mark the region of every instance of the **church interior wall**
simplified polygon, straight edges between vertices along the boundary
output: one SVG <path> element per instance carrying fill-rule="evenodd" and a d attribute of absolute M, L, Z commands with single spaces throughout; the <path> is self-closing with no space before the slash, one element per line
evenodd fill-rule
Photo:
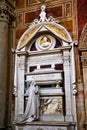
<path fill-rule="evenodd" d="M 21 36 L 27 29 L 36 17 L 37 19 L 39 18 L 40 10 L 41 5 L 45 4 L 46 6 L 47 17 L 52 16 L 57 20 L 58 20 L 60 24 L 66 28 L 70 34 L 74 42 L 75 40 L 77 44 L 74 45 L 75 59 L 76 80 L 76 83 L 78 92 L 76 96 L 76 109 L 77 114 L 78 130 L 86 130 L 87 128 L 84 127 L 85 117 L 86 113 L 85 108 L 86 110 L 85 105 L 84 84 L 84 80 L 85 74 L 83 78 L 83 71 L 81 60 L 82 53 L 79 50 L 79 43 L 82 31 L 84 26 L 87 22 L 87 0 L 48 0 L 15 0 L 15 11 L 16 15 L 15 26 L 15 33 L 13 37 L 15 38 L 9 40 L 10 44 L 11 44 L 12 40 L 14 39 L 15 43 L 8 48 L 11 49 L 12 46 L 15 48 L 16 48 L 19 40 Z M 14 119 L 14 95 L 11 102 L 11 94 L 10 96 L 9 90 L 12 91 L 12 88 L 9 87 L 7 93 L 9 95 L 8 98 L 9 101 L 7 105 L 8 106 L 9 106 L 7 111 L 6 109 L 7 116 L 8 116 L 6 120 L 10 120 L 10 115 L 9 117 L 10 111 L 9 113 L 7 112 L 11 109 L 9 104 L 12 103 L 12 116 L 11 123 Z M 10 72 L 10 74 L 8 74 L 10 76 L 9 80 L 13 81 L 13 76 L 14 70 L 13 72 L 14 66 L 15 65 L 11 65 L 14 63 L 13 59 L 14 60 L 12 56 L 8 56 L 11 60 L 11 63 L 10 61 L 7 63 L 11 64 L 7 66 L 12 68 L 8 69 L 8 73 Z M 12 86 L 12 82 L 8 81 L 10 85 L 8 86 Z M 6 121 L 9 122 L 10 124 L 10 121 Z M 11 53 L 8 54 L 11 55 Z M 10 36 L 10 33 L 9 34 Z"/>

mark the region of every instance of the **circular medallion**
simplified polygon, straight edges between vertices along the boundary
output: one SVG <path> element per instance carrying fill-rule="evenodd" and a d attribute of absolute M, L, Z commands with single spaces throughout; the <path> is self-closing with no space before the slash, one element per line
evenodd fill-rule
<path fill-rule="evenodd" d="M 55 38 L 49 35 L 43 35 L 39 37 L 36 41 L 36 48 L 39 50 L 46 50 L 54 48 L 55 44 Z"/>

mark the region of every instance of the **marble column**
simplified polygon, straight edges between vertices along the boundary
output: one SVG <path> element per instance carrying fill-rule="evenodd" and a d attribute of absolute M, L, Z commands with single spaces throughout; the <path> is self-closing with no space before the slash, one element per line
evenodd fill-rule
<path fill-rule="evenodd" d="M 14 116 L 13 118 L 14 114 L 14 111 L 13 113 L 14 107 L 13 109 L 14 105 L 13 102 L 15 101 L 11 99 L 13 99 L 13 94 L 12 96 L 13 92 L 12 94 L 13 90 L 13 84 L 14 78 L 13 80 L 14 74 L 14 56 L 11 51 L 11 49 L 15 47 L 15 38 L 14 40 L 15 36 L 15 28 L 14 21 L 10 23 L 9 27 L 8 42 L 9 42 L 8 47 L 8 59 L 11 59 L 9 60 L 8 61 L 8 72 L 7 70 L 8 76 L 8 82 L 7 80 L 8 84 L 8 88 L 6 92 L 7 93 L 6 98 L 8 101 L 6 107 L 7 105 L 6 114 L 6 118 L 7 116 L 6 121 L 6 127 L 10 129 L 11 129 L 11 123 L 13 119 L 14 121 Z"/>
<path fill-rule="evenodd" d="M 0 129 L 3 129 L 7 128 L 6 125 L 6 111 L 8 99 L 7 101 L 6 96 L 8 88 L 8 60 L 11 60 L 9 59 L 8 58 L 8 29 L 10 20 L 15 16 L 13 16 L 13 12 L 10 8 L 10 5 L 6 5 L 8 4 L 4 2 L 6 1 L 1 0 L 3 1 L 0 1 Z"/>
<path fill-rule="evenodd" d="M 65 107 L 66 107 L 65 110 L 66 110 L 65 121 L 73 121 L 72 114 L 72 104 L 71 95 L 72 95 L 71 91 L 72 93 L 71 89 L 70 76 L 70 55 L 68 50 L 65 50 L 63 53 L 63 57 L 64 65 L 63 63 L 64 71 L 64 80 L 65 94 L 65 104 L 66 102 Z"/>

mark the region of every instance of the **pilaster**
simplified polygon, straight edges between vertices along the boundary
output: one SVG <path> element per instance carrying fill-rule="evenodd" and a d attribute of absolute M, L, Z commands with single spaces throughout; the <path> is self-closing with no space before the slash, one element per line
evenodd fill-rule
<path fill-rule="evenodd" d="M 17 105 L 15 110 L 17 111 L 15 112 L 16 116 L 15 114 L 16 120 L 19 120 L 18 117 L 20 118 L 21 116 L 24 112 L 24 79 L 25 81 L 24 77 L 25 65 L 25 56 L 24 55 L 20 57 L 17 57 L 18 60 L 16 61 L 18 61 L 17 66 L 18 80 L 18 84 L 19 88 L 18 86 L 17 91 L 18 95 L 17 98 L 15 102 L 15 104 L 19 104 Z"/>
<path fill-rule="evenodd" d="M 71 99 L 71 95 L 70 82 L 70 55 L 68 50 L 67 50 L 63 52 L 63 59 L 64 65 L 63 63 L 64 67 L 64 77 L 65 81 L 64 85 L 65 89 L 65 97 L 66 107 L 65 105 L 66 109 L 65 121 L 73 121 L 72 114 L 71 110 L 72 112 L 71 107 L 72 109 Z"/>

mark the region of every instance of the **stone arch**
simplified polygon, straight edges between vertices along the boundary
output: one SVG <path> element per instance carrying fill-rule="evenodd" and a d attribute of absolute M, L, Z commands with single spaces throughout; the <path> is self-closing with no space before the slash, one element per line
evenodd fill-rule
<path fill-rule="evenodd" d="M 79 43 L 79 48 L 81 60 L 82 65 L 81 63 L 82 76 L 84 87 L 83 85 L 84 94 L 84 98 L 85 112 L 85 120 L 87 120 L 87 22 L 83 28 L 80 38 Z M 87 122 L 84 123 L 84 124 L 87 129 Z"/>
<path fill-rule="evenodd" d="M 83 28 L 80 38 L 79 43 L 79 50 L 83 50 L 87 48 L 87 22 Z"/>

